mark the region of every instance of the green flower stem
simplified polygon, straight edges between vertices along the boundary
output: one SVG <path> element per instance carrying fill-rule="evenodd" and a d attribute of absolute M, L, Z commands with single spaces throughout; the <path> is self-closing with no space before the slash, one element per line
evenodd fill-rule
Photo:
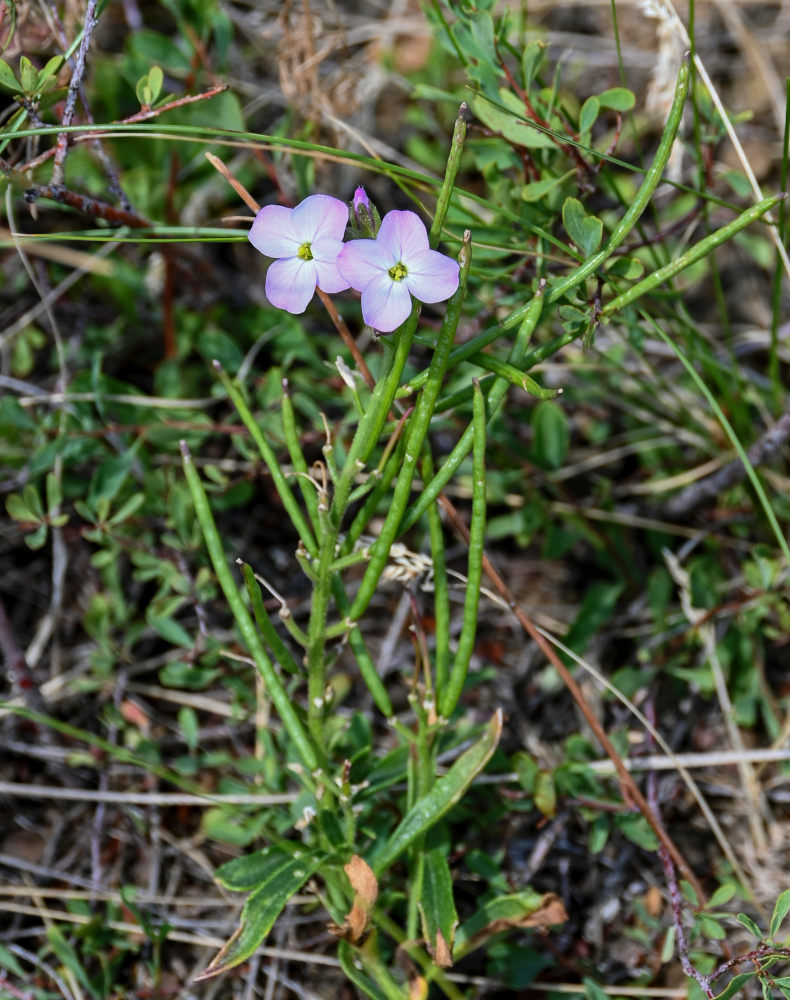
<path fill-rule="evenodd" d="M 666 125 L 653 162 L 647 172 L 644 179 L 631 204 L 612 232 L 605 246 L 564 279 L 552 286 L 546 297 L 547 303 L 551 304 L 566 295 L 570 290 L 595 273 L 627 236 L 646 208 L 668 162 L 681 121 L 683 111 L 689 88 L 690 76 L 689 61 L 685 60 L 681 66 L 671 107 Z"/>
<path fill-rule="evenodd" d="M 448 978 L 425 953 L 423 949 L 408 940 L 407 936 L 391 917 L 377 907 L 374 911 L 374 922 L 388 935 L 395 940 L 420 967 L 427 980 L 431 982 L 435 982 L 449 1000 L 467 1000 L 466 994 Z"/>
<path fill-rule="evenodd" d="M 367 607 L 374 593 L 389 556 L 390 548 L 398 532 L 398 526 L 407 505 L 417 464 L 433 413 L 434 405 L 445 374 L 465 295 L 471 260 L 471 234 L 466 230 L 459 258 L 460 276 L 458 288 L 448 303 L 431 364 L 431 373 L 410 420 L 402 466 L 396 481 L 388 514 L 374 547 L 372 557 L 352 606 L 351 616 L 356 622 Z"/>
<path fill-rule="evenodd" d="M 250 599 L 255 619 L 259 629 L 276 660 L 284 670 L 295 675 L 302 672 L 294 658 L 275 629 L 267 612 L 263 602 L 259 585 L 251 566 L 240 559 L 236 559 L 237 564 L 240 568 Z"/>
<path fill-rule="evenodd" d="M 467 427 L 456 445 L 430 483 L 426 483 L 420 496 L 406 513 L 400 527 L 401 533 L 411 527 L 428 508 L 433 504 L 462 463 L 473 446 L 474 436 L 474 423 Z M 530 307 L 523 319 L 515 341 L 508 358 L 508 362 L 516 367 L 521 367 L 530 338 L 536 327 L 540 317 L 543 305 L 543 284 L 541 284 L 530 303 Z M 509 387 L 507 380 L 498 376 L 493 381 L 486 400 L 488 421 L 493 419 Z"/>
<path fill-rule="evenodd" d="M 435 697 L 438 702 L 448 680 L 450 657 L 449 641 L 450 629 L 450 607 L 444 536 L 439 510 L 435 504 L 428 508 L 427 514 L 431 552 L 433 565 L 435 642 L 434 662 L 435 666 L 434 683 Z M 423 482 L 430 482 L 434 476 L 433 459 L 427 441 L 423 448 L 422 471 Z"/>
<path fill-rule="evenodd" d="M 295 621 L 288 605 L 283 605 L 280 609 L 279 616 L 282 623 L 294 641 L 303 648 L 307 649 L 309 642 L 307 634 Z"/>
<path fill-rule="evenodd" d="M 282 622 L 291 638 L 303 648 L 301 649 L 307 649 L 307 634 L 304 629 L 299 627 L 294 620 L 290 609 L 286 603 L 280 609 L 280 621 Z"/>
<path fill-rule="evenodd" d="M 393 709 L 391 701 L 365 643 L 364 639 L 358 627 L 354 625 L 348 630 L 348 641 L 363 679 L 379 711 L 389 720 L 393 717 Z M 336 576 L 333 581 L 332 590 L 336 605 L 340 613 L 346 620 L 350 620 L 351 605 L 340 577 Z"/>
<path fill-rule="evenodd" d="M 274 452 L 264 437 L 239 389 L 217 361 L 213 361 L 213 366 L 222 384 L 254 441 L 268 469 L 275 487 L 289 517 L 305 547 L 310 554 L 315 554 L 318 547 L 312 531 L 292 492 Z"/>
<path fill-rule="evenodd" d="M 285 442 L 294 469 L 297 474 L 297 479 L 302 496 L 311 520 L 314 532 L 318 530 L 317 496 L 310 480 L 309 470 L 300 445 L 288 380 L 283 377 L 282 384 L 283 390 L 281 408 Z"/>
<path fill-rule="evenodd" d="M 465 593 L 463 623 L 448 685 L 439 703 L 440 716 L 450 718 L 459 700 L 466 678 L 476 636 L 479 600 L 482 581 L 482 566 L 486 517 L 486 481 L 485 477 L 486 411 L 485 402 L 478 380 L 474 380 L 473 405 L 473 466 L 472 511 L 468 552 L 467 584 Z"/>
<path fill-rule="evenodd" d="M 448 211 L 456 177 L 459 167 L 465 137 L 468 112 L 467 106 L 465 102 L 460 105 L 455 124 L 443 182 L 438 197 L 434 219 L 429 234 L 429 242 L 434 250 L 439 241 L 443 225 Z"/>
<path fill-rule="evenodd" d="M 557 352 L 574 341 L 579 338 L 579 333 L 568 331 L 559 335 L 548 343 L 537 348 L 525 355 L 522 364 L 523 370 L 529 370 L 547 358 L 554 356 Z"/>
<path fill-rule="evenodd" d="M 558 395 L 558 390 L 543 387 L 528 375 L 512 365 L 499 359 L 492 355 L 481 353 L 472 356 L 470 360 L 475 364 L 506 379 L 513 385 L 541 400 L 552 399 Z"/>
<path fill-rule="evenodd" d="M 319 756 L 303 727 L 290 698 L 275 671 L 266 653 L 254 624 L 241 598 L 239 591 L 228 566 L 206 494 L 185 442 L 181 442 L 182 461 L 185 475 L 192 497 L 195 510 L 216 575 L 249 652 L 266 685 L 267 693 L 273 702 L 285 729 L 294 744 L 304 766 L 311 772 L 319 766 Z"/>
<path fill-rule="evenodd" d="M 358 511 L 349 527 L 341 549 L 342 554 L 351 550 L 368 527 L 384 496 L 389 494 L 393 482 L 402 464 L 404 445 L 396 449 L 391 455 L 382 471 L 380 478 Z"/>
<path fill-rule="evenodd" d="M 746 210 L 734 220 L 703 239 L 672 261 L 657 270 L 606 304 L 601 311 L 601 317 L 607 317 L 630 304 L 707 255 L 718 246 L 730 239 L 737 233 L 771 209 L 786 197 L 785 192 L 765 199 Z"/>

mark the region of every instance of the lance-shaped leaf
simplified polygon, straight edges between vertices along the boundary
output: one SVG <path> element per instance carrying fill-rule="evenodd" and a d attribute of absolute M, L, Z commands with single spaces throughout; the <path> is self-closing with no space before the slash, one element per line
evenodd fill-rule
<path fill-rule="evenodd" d="M 500 739 L 502 726 L 502 713 L 500 708 L 493 716 L 480 740 L 461 755 L 451 767 L 447 774 L 438 780 L 429 793 L 417 801 L 379 851 L 375 851 L 371 863 L 374 871 L 379 875 L 418 837 L 434 826 L 449 809 L 458 802 L 474 779 L 483 769 L 492 755 Z"/>
<path fill-rule="evenodd" d="M 458 924 L 458 918 L 453 898 L 452 879 L 445 849 L 435 846 L 426 852 L 424 862 L 423 879 L 419 907 L 422 920 L 423 932 L 429 953 L 440 968 L 449 968 L 452 964 L 452 953 L 455 931 Z"/>
<path fill-rule="evenodd" d="M 262 943 L 290 898 L 299 891 L 325 860 L 326 856 L 321 853 L 311 854 L 306 852 L 298 857 L 289 856 L 283 865 L 276 866 L 274 862 L 275 854 L 271 855 L 271 872 L 248 899 L 242 911 L 240 926 L 203 972 L 196 976 L 194 981 L 201 981 L 225 972 L 248 959 Z M 259 872 L 267 869 L 268 860 L 258 857 Z M 237 883 L 246 880 L 240 869 L 236 874 Z M 247 878 L 253 873 L 250 869 Z"/>
<path fill-rule="evenodd" d="M 254 890 L 271 880 L 279 871 L 305 855 L 300 851 L 288 850 L 280 846 L 271 846 L 231 860 L 220 866 L 215 873 L 215 879 L 228 890 L 242 892 Z"/>

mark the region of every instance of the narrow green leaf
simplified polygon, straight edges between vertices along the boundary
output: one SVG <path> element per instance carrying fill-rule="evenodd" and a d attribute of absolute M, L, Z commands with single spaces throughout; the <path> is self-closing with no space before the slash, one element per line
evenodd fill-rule
<path fill-rule="evenodd" d="M 95 507 L 98 502 L 103 499 L 109 501 L 115 497 L 126 479 L 137 454 L 138 446 L 134 445 L 123 453 L 104 459 L 97 467 L 92 477 L 88 492 L 87 502 Z M 143 438 L 138 438 L 139 442 Z"/>
<path fill-rule="evenodd" d="M 194 644 L 193 640 L 185 628 L 172 618 L 158 616 L 151 613 L 146 613 L 146 621 L 153 630 L 168 643 L 185 648 L 192 648 Z"/>
<path fill-rule="evenodd" d="M 563 223 L 572 241 L 585 258 L 589 258 L 598 248 L 601 241 L 603 229 L 602 221 L 594 215 L 588 215 L 579 199 L 570 197 L 565 200 L 562 210 Z"/>
<path fill-rule="evenodd" d="M 47 512 L 50 513 L 61 505 L 62 495 L 61 486 L 59 478 L 52 473 L 48 473 L 45 480 L 45 489 L 47 505 Z"/>
<path fill-rule="evenodd" d="M 492 755 L 500 739 L 502 727 L 502 713 L 500 708 L 493 716 L 480 740 L 461 755 L 451 767 L 447 774 L 438 780 L 429 793 L 418 801 L 406 815 L 399 825 L 371 862 L 374 872 L 378 875 L 385 871 L 414 840 L 435 825 L 448 810 L 458 802 L 474 779 L 483 769 Z"/>
<path fill-rule="evenodd" d="M 47 523 L 42 523 L 32 534 L 25 536 L 25 544 L 32 550 L 37 550 L 43 547 L 47 541 L 48 528 Z"/>
<path fill-rule="evenodd" d="M 148 77 L 148 85 L 151 95 L 150 103 L 153 104 L 159 97 L 161 93 L 163 84 L 163 70 L 158 66 L 154 66 L 149 70 Z"/>
<path fill-rule="evenodd" d="M 747 931 L 748 931 L 756 937 L 758 941 L 762 941 L 763 937 L 763 933 L 754 921 L 744 913 L 738 913 L 735 917 L 739 924 L 743 924 Z"/>
<path fill-rule="evenodd" d="M 338 956 L 344 973 L 357 989 L 371 1000 L 388 1000 L 388 996 L 362 969 L 358 951 L 346 942 L 341 940 L 338 950 Z"/>
<path fill-rule="evenodd" d="M 609 1000 L 609 995 L 601 986 L 588 977 L 584 977 L 583 980 L 585 997 L 589 1000 Z"/>
<path fill-rule="evenodd" d="M 600 103 L 598 98 L 592 96 L 585 101 L 580 112 L 579 125 L 579 131 L 582 133 L 589 131 L 592 127 L 596 120 L 600 111 Z"/>
<path fill-rule="evenodd" d="M 427 942 L 429 952 L 439 968 L 448 968 L 452 963 L 452 952 L 458 919 L 453 896 L 452 879 L 445 849 L 441 847 L 433 847 L 425 853 L 424 860 L 423 879 L 419 904 L 424 936 Z"/>
<path fill-rule="evenodd" d="M 723 905 L 731 900 L 735 894 L 736 888 L 733 883 L 725 883 L 717 888 L 708 901 L 707 907 L 711 908 L 718 907 Z"/>
<path fill-rule="evenodd" d="M 107 523 L 113 527 L 132 517 L 145 502 L 146 497 L 144 493 L 135 493 L 125 501 L 117 511 L 109 519 Z"/>
<path fill-rule="evenodd" d="M 178 721 L 180 729 L 189 750 L 193 751 L 197 748 L 199 739 L 199 723 L 197 714 L 191 706 L 183 705 L 178 712 Z"/>
<path fill-rule="evenodd" d="M 85 990 L 98 999 L 98 995 L 89 978 L 86 971 L 81 962 L 79 956 L 56 925 L 51 925 L 47 930 L 47 936 L 50 946 L 58 961 L 70 971 Z"/>
<path fill-rule="evenodd" d="M 518 777 L 519 784 L 524 791 L 531 794 L 534 790 L 535 784 L 539 769 L 537 764 L 533 757 L 523 751 L 519 751 L 513 756 L 512 765 Z"/>
<path fill-rule="evenodd" d="M 790 889 L 785 889 L 779 896 L 777 900 L 771 917 L 769 933 L 771 938 L 775 937 L 790 908 Z"/>
<path fill-rule="evenodd" d="M 22 93 L 23 89 L 18 83 L 13 71 L 7 62 L 0 59 L 0 86 L 14 93 Z"/>
<path fill-rule="evenodd" d="M 38 78 L 38 72 L 30 61 L 26 56 L 22 55 L 20 59 L 19 68 L 19 76 L 22 87 L 25 93 L 30 96 L 35 95 Z"/>
<path fill-rule="evenodd" d="M 37 488 L 33 483 L 29 483 L 24 486 L 22 493 L 22 499 L 37 520 L 43 520 L 45 516 L 45 511 Z"/>
<path fill-rule="evenodd" d="M 740 993 L 744 986 L 754 978 L 755 972 L 739 973 L 734 976 L 727 986 L 721 993 L 716 995 L 715 1000 L 729 1000 L 737 994 Z"/>
<path fill-rule="evenodd" d="M 49 59 L 45 65 L 38 73 L 36 88 L 37 91 L 41 91 L 50 78 L 59 72 L 64 62 L 64 57 L 60 55 L 56 55 Z"/>
<path fill-rule="evenodd" d="M 535 805 L 543 815 L 549 818 L 553 817 L 556 812 L 556 789 L 553 777 L 551 773 L 544 771 L 539 771 L 536 777 L 534 795 Z"/>
<path fill-rule="evenodd" d="M 10 517 L 16 521 L 27 522 L 34 522 L 39 519 L 28 506 L 25 502 L 20 494 L 12 493 L 6 499 L 6 509 Z"/>
<path fill-rule="evenodd" d="M 325 855 L 319 854 L 311 855 L 305 854 L 297 858 L 293 856 L 252 893 L 242 911 L 240 927 L 223 947 L 204 971 L 194 978 L 195 982 L 202 981 L 225 972 L 243 962 L 255 952 L 269 933 L 275 921 L 293 895 L 298 892 L 325 860 Z"/>
<path fill-rule="evenodd" d="M 529 888 L 519 892 L 498 897 L 483 904 L 476 913 L 459 927 L 456 936 L 455 959 L 459 960 L 495 934 L 508 927 L 538 927 L 543 929 L 568 919 L 559 899 L 551 894 L 542 895 Z"/>
<path fill-rule="evenodd" d="M 484 124 L 510 142 L 518 146 L 534 149 L 550 149 L 556 147 L 556 141 L 552 136 L 525 119 L 523 105 L 514 111 L 508 110 L 509 99 L 516 96 L 500 88 L 499 97 L 504 107 L 479 94 L 475 95 L 470 102 L 473 112 Z"/>
<path fill-rule="evenodd" d="M 220 866 L 216 871 L 214 877 L 222 886 L 231 891 L 251 891 L 266 883 L 294 860 L 294 854 L 278 846 L 271 846 L 234 859 Z"/>
<path fill-rule="evenodd" d="M 560 186 L 569 176 L 572 176 L 575 171 L 570 171 L 558 177 L 552 176 L 541 180 L 528 183 L 524 185 L 521 191 L 521 199 L 529 203 L 540 201 L 551 191 L 556 187 Z"/>
<path fill-rule="evenodd" d="M 15 956 L 4 946 L 0 943 L 0 968 L 4 968 L 16 976 L 23 980 L 27 979 L 27 975 Z"/>
<path fill-rule="evenodd" d="M 570 432 L 565 411 L 557 404 L 550 401 L 542 401 L 536 406 L 532 416 L 533 444 L 536 461 L 545 468 L 552 470 L 561 467 L 566 458 L 570 439 Z"/>

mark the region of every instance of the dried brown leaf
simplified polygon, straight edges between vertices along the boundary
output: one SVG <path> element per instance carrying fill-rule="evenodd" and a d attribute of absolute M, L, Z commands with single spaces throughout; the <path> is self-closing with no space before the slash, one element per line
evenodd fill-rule
<path fill-rule="evenodd" d="M 378 883 L 375 875 L 369 865 L 361 857 L 354 855 L 344 869 L 355 895 L 352 907 L 342 925 L 329 924 L 329 932 L 354 944 L 360 941 L 368 926 L 370 914 L 378 895 Z"/>

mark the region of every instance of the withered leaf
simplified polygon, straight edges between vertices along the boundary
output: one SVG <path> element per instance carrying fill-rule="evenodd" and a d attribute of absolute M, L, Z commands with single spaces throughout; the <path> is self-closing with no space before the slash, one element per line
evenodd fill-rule
<path fill-rule="evenodd" d="M 344 866 L 344 870 L 355 893 L 352 907 L 341 926 L 330 924 L 328 930 L 333 934 L 355 944 L 359 942 L 364 934 L 369 922 L 370 914 L 378 895 L 378 883 L 375 875 L 369 865 L 359 856 L 353 855 L 349 863 Z"/>

